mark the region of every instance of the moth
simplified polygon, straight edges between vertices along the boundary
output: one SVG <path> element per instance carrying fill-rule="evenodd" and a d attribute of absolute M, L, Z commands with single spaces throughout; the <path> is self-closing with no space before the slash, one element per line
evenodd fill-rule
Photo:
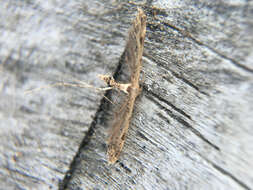
<path fill-rule="evenodd" d="M 109 137 L 108 142 L 108 150 L 107 148 L 108 162 L 111 164 L 115 163 L 119 158 L 121 152 L 123 148 L 130 122 L 133 111 L 135 101 L 141 90 L 139 84 L 141 68 L 142 68 L 142 58 L 144 45 L 144 41 L 146 32 L 146 16 L 142 10 L 138 8 L 138 13 L 129 30 L 127 42 L 125 50 L 125 64 L 127 64 L 130 70 L 130 83 L 124 84 L 119 83 L 115 82 L 114 78 L 108 75 L 100 75 L 99 77 L 106 82 L 108 86 L 118 89 L 126 93 L 127 95 L 126 101 L 122 103 L 121 108 L 114 121 L 112 131 Z"/>

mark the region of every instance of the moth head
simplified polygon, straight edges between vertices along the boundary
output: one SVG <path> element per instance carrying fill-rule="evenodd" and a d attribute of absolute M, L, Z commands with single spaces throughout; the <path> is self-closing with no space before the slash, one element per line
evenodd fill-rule
<path fill-rule="evenodd" d="M 114 78 L 112 76 L 108 75 L 98 75 L 98 77 L 106 83 L 107 83 L 108 86 L 111 86 L 111 82 L 112 84 L 114 82 Z"/>

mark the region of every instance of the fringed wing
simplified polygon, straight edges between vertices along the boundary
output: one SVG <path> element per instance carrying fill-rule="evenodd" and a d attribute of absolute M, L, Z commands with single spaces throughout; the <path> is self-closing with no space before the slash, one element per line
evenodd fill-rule
<path fill-rule="evenodd" d="M 138 13 L 129 31 L 128 41 L 126 46 L 125 53 L 126 64 L 128 64 L 130 68 L 131 76 L 131 83 L 135 86 L 138 82 L 139 84 L 140 73 L 142 65 L 142 58 L 144 45 L 144 41 L 146 32 L 146 16 L 143 11 L 144 10 L 138 9 Z"/>
<path fill-rule="evenodd" d="M 129 126 L 133 110 L 135 100 L 139 93 L 139 82 L 141 67 L 142 58 L 144 41 L 146 29 L 146 17 L 144 13 L 141 9 L 138 9 L 138 13 L 134 21 L 132 26 L 129 31 L 129 35 L 125 51 L 126 64 L 128 64 L 130 68 L 131 72 L 131 85 L 128 89 L 128 95 L 126 100 L 121 106 L 119 113 L 117 113 L 117 117 L 114 122 L 111 135 L 108 140 L 108 148 L 107 152 L 109 161 L 109 163 L 115 163 L 118 159 L 122 149 L 124 145 L 125 139 Z"/>
<path fill-rule="evenodd" d="M 133 106 L 134 102 L 130 102 L 128 98 L 127 98 L 126 102 L 123 103 L 119 111 L 116 115 L 116 117 L 113 123 L 112 130 L 112 131 L 108 140 L 108 148 L 107 152 L 109 161 L 109 163 L 114 163 L 118 160 L 119 156 L 124 144 L 127 131 L 128 131 L 130 121 L 133 109 Z"/>

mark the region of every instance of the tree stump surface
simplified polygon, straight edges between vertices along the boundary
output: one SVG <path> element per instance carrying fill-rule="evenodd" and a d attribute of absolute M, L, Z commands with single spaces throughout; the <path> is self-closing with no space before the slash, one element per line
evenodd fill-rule
<path fill-rule="evenodd" d="M 1 25 L 0 30 L 0 136 L 0 189 L 248 189 L 252 189 L 253 183 L 253 131 L 253 44 L 253 1 L 168 1 L 164 0 L 150 1 L 90 1 L 16 1 L 6 0 L 1 3 L 0 8 Z M 98 78 L 97 74 L 109 74 L 118 76 L 127 71 L 120 67 L 124 62 L 124 51 L 129 27 L 136 14 L 137 7 L 142 8 L 147 16 L 147 30 L 144 47 L 142 92 L 137 99 L 125 145 L 118 161 L 113 165 L 107 164 L 106 143 L 111 120 L 115 114 L 111 109 L 111 105 L 104 96 L 112 93 L 97 91 L 92 88 L 61 86 L 47 87 L 60 82 L 71 83 L 78 81 L 83 81 L 97 87 L 105 85 Z M 28 89 L 42 88 L 26 95 Z"/>

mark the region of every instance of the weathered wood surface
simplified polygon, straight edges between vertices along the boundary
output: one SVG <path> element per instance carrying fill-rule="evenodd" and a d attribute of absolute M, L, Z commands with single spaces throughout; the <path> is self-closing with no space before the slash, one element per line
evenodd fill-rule
<path fill-rule="evenodd" d="M 122 59 L 128 29 L 136 13 L 136 4 L 125 1 L 13 1 L 7 0 L 0 3 L 1 26 L 0 31 L 0 62 L 1 66 L 0 83 L 1 90 L 0 99 L 0 185 L 1 189 L 171 189 L 252 189 L 253 183 L 253 133 L 251 129 L 253 124 L 253 3 L 249 1 L 157 1 L 137 2 L 147 15 L 148 20 L 143 61 L 143 72 L 145 76 L 142 93 L 137 100 L 128 136 L 119 161 L 114 165 L 108 165 L 106 154 L 106 141 L 111 117 L 110 106 L 103 98 L 102 94 L 90 89 L 61 87 L 42 90 L 36 93 L 24 95 L 25 90 L 38 87 L 60 81 L 68 82 L 77 79 L 99 86 L 103 83 L 95 75 L 109 73 L 120 75 L 118 66 Z"/>

